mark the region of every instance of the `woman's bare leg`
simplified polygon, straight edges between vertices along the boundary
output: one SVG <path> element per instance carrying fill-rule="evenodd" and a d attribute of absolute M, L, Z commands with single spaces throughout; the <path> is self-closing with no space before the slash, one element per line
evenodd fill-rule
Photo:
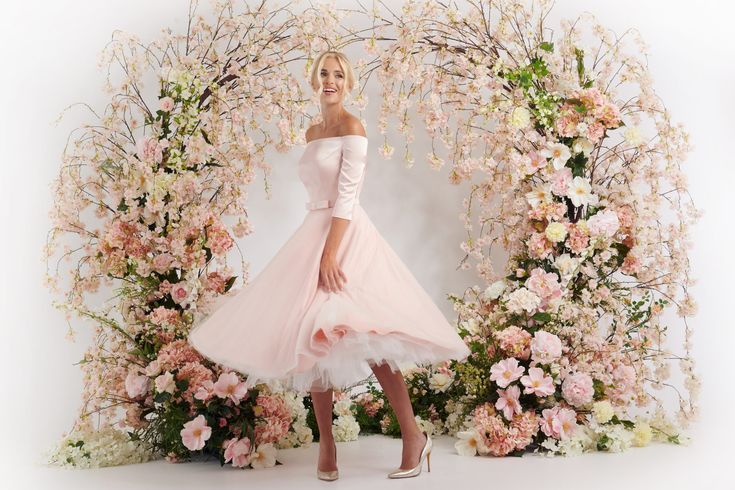
<path fill-rule="evenodd" d="M 334 442 L 332 431 L 333 389 L 325 391 L 310 391 L 320 436 L 319 445 L 319 452 L 318 469 L 322 471 L 332 471 L 337 469 L 336 462 L 336 449 Z"/>
<path fill-rule="evenodd" d="M 421 451 L 426 441 L 426 437 L 422 433 L 416 422 L 405 381 L 400 371 L 393 372 L 387 362 L 380 365 L 370 364 L 397 417 L 401 430 L 403 445 L 401 469 L 409 469 L 417 465 Z"/>

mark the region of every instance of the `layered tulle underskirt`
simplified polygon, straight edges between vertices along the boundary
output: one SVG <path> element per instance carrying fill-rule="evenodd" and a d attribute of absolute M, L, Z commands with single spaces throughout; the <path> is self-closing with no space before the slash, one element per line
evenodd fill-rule
<path fill-rule="evenodd" d="M 393 371 L 455 359 L 461 360 L 471 353 L 462 339 L 405 265 L 379 233 L 361 206 L 357 204 L 335 257 L 347 279 L 342 290 L 331 293 L 319 284 L 319 270 L 322 253 L 331 222 L 331 207 L 307 212 L 301 225 L 252 282 L 238 291 L 219 298 L 211 314 L 194 327 L 188 337 L 189 343 L 208 359 L 245 374 L 248 387 L 264 383 L 276 390 L 287 389 L 302 392 L 332 388 L 343 389 L 364 380 L 372 374 L 371 366 L 386 363 Z"/>

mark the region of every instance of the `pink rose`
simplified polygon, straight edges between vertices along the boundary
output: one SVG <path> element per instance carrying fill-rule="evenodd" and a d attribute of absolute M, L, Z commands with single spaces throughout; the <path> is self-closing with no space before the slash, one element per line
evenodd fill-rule
<path fill-rule="evenodd" d="M 141 375 L 131 370 L 126 377 L 125 382 L 126 393 L 132 398 L 136 398 L 144 395 L 148 392 L 150 384 L 150 380 L 147 376 Z"/>
<path fill-rule="evenodd" d="M 170 97 L 163 97 L 165 98 L 161 98 L 159 102 L 159 109 L 165 112 L 169 112 L 173 109 L 175 104 L 174 100 Z"/>

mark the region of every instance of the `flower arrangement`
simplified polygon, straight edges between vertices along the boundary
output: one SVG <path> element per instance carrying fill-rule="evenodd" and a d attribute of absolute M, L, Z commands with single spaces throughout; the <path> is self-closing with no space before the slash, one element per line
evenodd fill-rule
<path fill-rule="evenodd" d="M 471 1 L 463 12 L 436 2 L 407 2 L 399 19 L 382 18 L 380 25 L 398 33 L 396 39 L 370 51 L 380 57 L 382 94 L 381 130 L 385 135 L 390 115 L 398 115 L 398 133 L 406 136 L 405 162 L 413 162 L 408 144 L 413 138 L 409 109 L 414 105 L 434 141 L 439 140 L 451 158 L 450 183 L 471 182 L 472 188 L 461 217 L 468 235 L 460 268 L 469 268 L 471 257 L 486 285 L 469 287 L 463 295 L 449 294 L 458 315 L 457 327 L 473 352 L 465 362 L 446 366 L 453 383 L 443 392 L 448 375 L 437 376 L 432 369 L 407 377 L 417 412 L 425 414 L 429 405 L 448 421 L 447 401 L 461 409 L 452 416 L 460 454 L 517 455 L 530 450 L 564 454 L 593 449 L 614 451 L 655 439 L 677 443 L 685 441 L 681 431 L 695 418 L 699 383 L 690 352 L 692 333 L 686 319 L 695 313 L 695 302 L 689 293 L 688 230 L 698 215 L 686 191 L 686 180 L 680 165 L 689 149 L 687 134 L 675 124 L 651 87 L 651 77 L 635 51 L 586 14 L 573 22 L 564 21 L 558 39 L 549 36 L 544 21 L 551 2 L 506 0 L 489 5 Z M 678 400 L 677 426 L 665 412 L 665 395 L 656 393 L 669 387 Z M 677 354 L 668 343 L 668 334 L 675 323 L 683 324 L 683 352 Z M 684 380 L 684 391 L 669 382 L 671 360 L 677 361 Z M 493 255 L 499 244 L 508 257 L 505 268 L 496 274 Z M 433 144 L 426 158 L 437 170 L 446 163 Z M 591 30 L 592 50 L 581 39 L 586 24 Z M 609 412 L 600 420 L 592 412 Z M 643 42 L 636 38 L 637 50 L 643 50 Z M 394 152 L 386 138 L 386 154 Z"/>
<path fill-rule="evenodd" d="M 590 27 L 601 49 L 591 51 L 581 40 L 581 22 L 563 22 L 559 40 L 548 37 L 543 20 L 550 1 L 466 2 L 466 12 L 433 0 L 407 1 L 400 16 L 352 8 L 351 14 L 373 15 L 373 31 L 352 31 L 343 22 L 346 12 L 324 4 L 294 13 L 285 8 L 238 11 L 230 0 L 217 0 L 214 24 L 190 9 L 190 28 L 184 36 L 165 30 L 161 38 L 145 46 L 137 37 L 117 32 L 99 61 L 109 72 L 106 88 L 113 98 L 96 124 L 86 124 L 65 153 L 54 191 L 53 225 L 44 254 L 49 262 L 65 241 L 56 269 L 47 274 L 47 285 L 66 294 L 58 308 L 93 322 L 95 340 L 81 362 L 85 383 L 82 405 L 72 435 L 53 460 L 84 466 L 94 461 L 132 461 L 139 450 L 165 455 L 169 461 L 183 461 L 198 452 L 217 455 L 221 463 L 253 468 L 277 465 L 276 449 L 311 443 L 314 426 L 307 399 L 292 393 L 273 393 L 263 386 L 246 393 L 239 375 L 203 358 L 185 343 L 188 330 L 231 292 L 238 277 L 226 262 L 238 239 L 253 232 L 247 211 L 245 190 L 262 170 L 267 193 L 270 166 L 263 157 L 268 146 L 284 152 L 301 141 L 308 103 L 293 67 L 307 75 L 315 52 L 358 44 L 374 59 L 357 61 L 361 90 L 351 102 L 361 111 L 367 102 L 363 86 L 374 72 L 382 94 L 378 130 L 387 135 L 390 117 L 398 116 L 398 132 L 407 142 L 401 155 L 385 137 L 379 153 L 413 165 L 411 112 L 414 108 L 433 140 L 425 160 L 437 171 L 449 163 L 449 183 L 472 183 L 460 218 L 467 232 L 460 268 L 475 267 L 484 284 L 449 296 L 458 315 L 457 327 L 473 352 L 466 362 L 420 367 L 405 374 L 421 428 L 456 435 L 460 454 L 516 455 L 530 450 L 567 455 L 591 449 L 615 451 L 657 440 L 682 442 L 684 437 L 665 411 L 663 388 L 675 390 L 681 429 L 696 417 L 697 386 L 688 321 L 696 306 L 689 293 L 688 230 L 698 213 L 688 196 L 680 165 L 689 149 L 687 136 L 656 96 L 646 66 L 597 22 Z M 370 384 L 366 392 L 336 400 L 334 430 L 339 440 L 354 440 L 361 431 L 398 435 L 398 425 L 382 393 Z M 122 450 L 118 459 L 93 450 L 97 441 L 126 438 L 137 446 Z M 668 346 L 670 325 L 683 322 L 683 353 Z M 684 379 L 684 391 L 669 382 L 672 360 L 677 360 Z M 96 433 L 89 418 L 94 414 L 118 433 Z M 114 289 L 116 294 L 99 307 L 91 295 Z M 509 259 L 499 274 L 493 266 L 499 248 Z M 633 417 L 633 408 L 647 409 L 655 405 L 654 415 Z M 242 259 L 243 285 L 248 282 L 247 263 Z M 143 83 L 154 79 L 153 94 Z"/>

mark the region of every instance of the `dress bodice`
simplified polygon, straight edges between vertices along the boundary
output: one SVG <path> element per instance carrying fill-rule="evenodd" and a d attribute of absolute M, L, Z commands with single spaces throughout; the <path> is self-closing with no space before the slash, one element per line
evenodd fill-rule
<path fill-rule="evenodd" d="M 306 210 L 333 208 L 332 216 L 351 220 L 354 206 L 359 203 L 359 196 L 362 188 L 367 158 L 368 139 L 361 135 L 346 135 L 316 139 L 308 142 L 298 165 L 298 174 L 308 193 L 309 200 L 306 204 Z"/>

